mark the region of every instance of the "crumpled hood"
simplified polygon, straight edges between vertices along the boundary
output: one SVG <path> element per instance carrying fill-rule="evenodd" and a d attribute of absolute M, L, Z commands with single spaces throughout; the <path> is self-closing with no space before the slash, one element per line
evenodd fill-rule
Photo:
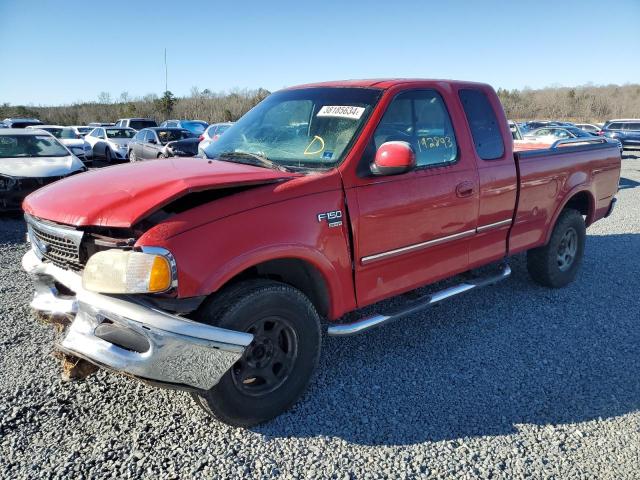
<path fill-rule="evenodd" d="M 25 212 L 37 217 L 68 225 L 85 226 L 91 225 L 128 228 L 168 203 L 188 193 L 213 189 L 271 183 L 301 176 L 297 174 L 229 162 L 211 161 L 200 158 L 174 158 L 162 161 L 139 162 L 95 170 L 68 178 L 38 190 L 27 197 L 23 205 Z"/>
<path fill-rule="evenodd" d="M 4 158 L 0 159 L 0 174 L 14 177 L 25 178 L 42 178 L 56 176 L 64 176 L 83 168 L 82 162 L 74 156 L 70 155 L 63 157 L 24 157 Z"/>

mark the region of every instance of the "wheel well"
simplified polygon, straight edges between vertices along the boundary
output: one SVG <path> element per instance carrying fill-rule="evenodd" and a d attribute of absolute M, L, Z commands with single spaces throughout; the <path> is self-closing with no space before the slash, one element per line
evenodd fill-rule
<path fill-rule="evenodd" d="M 566 204 L 564 208 L 566 209 L 570 208 L 578 211 L 587 218 L 587 224 L 591 223 L 590 222 L 591 214 L 591 198 L 589 193 L 585 191 L 581 191 L 574 195 Z"/>
<path fill-rule="evenodd" d="M 292 286 L 303 292 L 313 304 L 320 315 L 326 318 L 329 312 L 330 300 L 329 293 L 325 279 L 319 271 L 311 264 L 303 260 L 295 258 L 282 258 L 264 262 L 248 268 L 231 279 L 228 284 L 252 278 L 266 278 L 282 282 Z"/>

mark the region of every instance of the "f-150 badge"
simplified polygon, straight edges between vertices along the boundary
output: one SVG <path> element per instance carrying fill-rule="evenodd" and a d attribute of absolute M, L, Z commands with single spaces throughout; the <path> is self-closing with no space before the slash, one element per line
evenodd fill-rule
<path fill-rule="evenodd" d="M 337 227 L 342 225 L 342 210 L 337 210 L 335 211 L 331 211 L 317 214 L 318 222 L 326 221 L 329 227 Z"/>

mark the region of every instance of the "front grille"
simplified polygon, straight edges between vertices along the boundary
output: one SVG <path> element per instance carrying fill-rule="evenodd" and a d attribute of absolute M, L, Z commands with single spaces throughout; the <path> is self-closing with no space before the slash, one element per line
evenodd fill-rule
<path fill-rule="evenodd" d="M 48 260 L 59 267 L 76 271 L 81 271 L 84 267 L 80 257 L 80 245 L 82 238 L 83 232 L 68 227 L 64 227 L 40 221 L 30 216 L 25 216 L 27 223 L 31 241 L 36 251 L 43 260 Z"/>

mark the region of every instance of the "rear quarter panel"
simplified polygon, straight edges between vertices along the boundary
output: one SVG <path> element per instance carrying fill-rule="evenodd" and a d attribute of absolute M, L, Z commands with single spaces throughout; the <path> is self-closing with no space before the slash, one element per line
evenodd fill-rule
<path fill-rule="evenodd" d="M 557 217 L 572 197 L 581 192 L 586 192 L 589 198 L 589 213 L 586 220 L 587 226 L 604 216 L 614 195 L 618 189 L 621 161 L 618 148 L 614 145 L 605 146 L 567 147 L 554 150 L 542 150 L 516 153 L 516 160 L 519 166 L 520 188 L 518 205 L 510 240 L 510 254 L 547 244 Z"/>

